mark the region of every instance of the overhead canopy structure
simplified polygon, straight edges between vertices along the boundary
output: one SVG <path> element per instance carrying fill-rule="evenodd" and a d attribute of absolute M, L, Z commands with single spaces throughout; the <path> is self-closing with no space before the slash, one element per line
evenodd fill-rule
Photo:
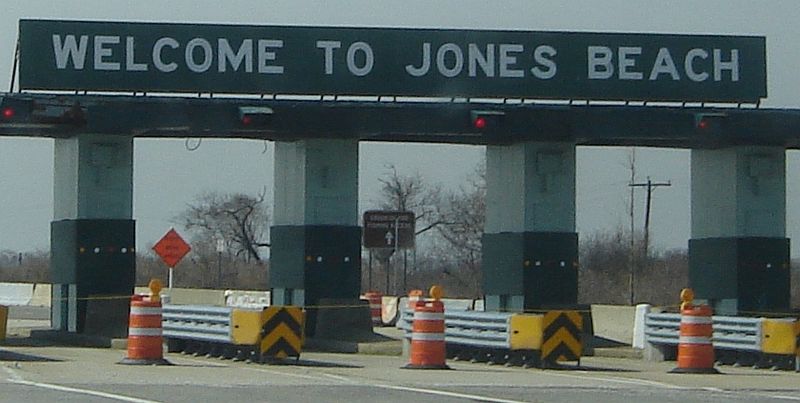
<path fill-rule="evenodd" d="M 90 95 L 59 95 L 16 93 L 0 95 L 0 135 L 12 136 L 64 137 L 83 132 L 140 137 L 203 137 L 263 139 L 277 141 L 324 137 L 356 139 L 367 141 L 397 141 L 475 144 L 499 144 L 526 141 L 569 141 L 580 145 L 647 146 L 683 148 L 709 148 L 745 144 L 781 146 L 791 149 L 800 147 L 800 110 L 753 108 L 668 107 L 619 105 L 613 106 L 525 103 L 416 102 L 308 101 L 236 98 L 203 98 Z M 493 122 L 482 127 L 475 123 L 479 116 Z"/>

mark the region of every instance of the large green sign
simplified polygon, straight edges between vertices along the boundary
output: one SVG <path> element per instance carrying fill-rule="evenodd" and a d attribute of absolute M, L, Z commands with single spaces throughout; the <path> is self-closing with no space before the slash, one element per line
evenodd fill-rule
<path fill-rule="evenodd" d="M 609 100 L 753 102 L 766 96 L 766 54 L 764 37 L 734 36 L 460 30 L 179 24 L 22 20 L 20 24 L 20 63 L 19 82 L 21 89 L 278 94 L 492 97 Z"/>

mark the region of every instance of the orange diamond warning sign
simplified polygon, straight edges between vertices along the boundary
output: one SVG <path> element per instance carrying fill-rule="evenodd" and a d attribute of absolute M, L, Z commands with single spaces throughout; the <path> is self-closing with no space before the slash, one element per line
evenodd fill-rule
<path fill-rule="evenodd" d="M 180 235 L 173 228 L 168 231 L 152 248 L 170 268 L 175 267 L 178 263 L 191 249 L 190 245 L 184 241 Z"/>

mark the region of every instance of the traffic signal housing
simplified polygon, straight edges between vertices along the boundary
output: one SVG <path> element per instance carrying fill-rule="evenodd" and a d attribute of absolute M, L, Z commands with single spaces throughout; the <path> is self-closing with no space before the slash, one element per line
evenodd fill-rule
<path fill-rule="evenodd" d="M 471 110 L 470 115 L 472 128 L 481 132 L 496 132 L 502 130 L 505 122 L 505 112 L 493 110 Z"/>
<path fill-rule="evenodd" d="M 723 113 L 696 113 L 694 116 L 694 124 L 695 130 L 701 133 L 714 133 L 718 132 L 723 128 L 727 115 Z"/>
<path fill-rule="evenodd" d="M 6 97 L 0 97 L 0 123 L 14 123 L 27 121 L 31 116 L 33 105 L 32 101 L 15 99 Z"/>
<path fill-rule="evenodd" d="M 242 106 L 238 108 L 241 126 L 246 129 L 259 129 L 267 127 L 270 125 L 274 112 L 272 108 L 263 106 Z"/>

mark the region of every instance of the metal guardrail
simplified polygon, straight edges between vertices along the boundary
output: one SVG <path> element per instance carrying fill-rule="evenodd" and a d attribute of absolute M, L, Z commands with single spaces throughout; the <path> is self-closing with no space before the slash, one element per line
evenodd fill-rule
<path fill-rule="evenodd" d="M 167 338 L 194 340 L 221 343 L 230 343 L 232 339 L 231 334 L 231 307 L 221 307 L 197 305 L 182 305 L 164 304 L 162 310 L 162 328 L 163 336 Z"/>
<path fill-rule="evenodd" d="M 508 330 L 511 313 L 502 313 L 459 310 L 445 310 L 445 339 L 447 344 L 456 344 L 474 347 L 494 349 L 510 349 L 510 337 Z M 405 338 L 410 339 L 411 335 L 413 316 L 413 311 L 402 308 L 396 327 L 405 331 Z"/>
<path fill-rule="evenodd" d="M 763 318 L 755 318 L 724 316 L 712 316 L 712 324 L 713 330 L 712 343 L 715 348 L 720 349 L 761 352 L 762 348 L 762 326 Z M 681 314 L 675 313 L 650 313 L 645 316 L 645 341 L 653 344 L 678 345 Z"/>

